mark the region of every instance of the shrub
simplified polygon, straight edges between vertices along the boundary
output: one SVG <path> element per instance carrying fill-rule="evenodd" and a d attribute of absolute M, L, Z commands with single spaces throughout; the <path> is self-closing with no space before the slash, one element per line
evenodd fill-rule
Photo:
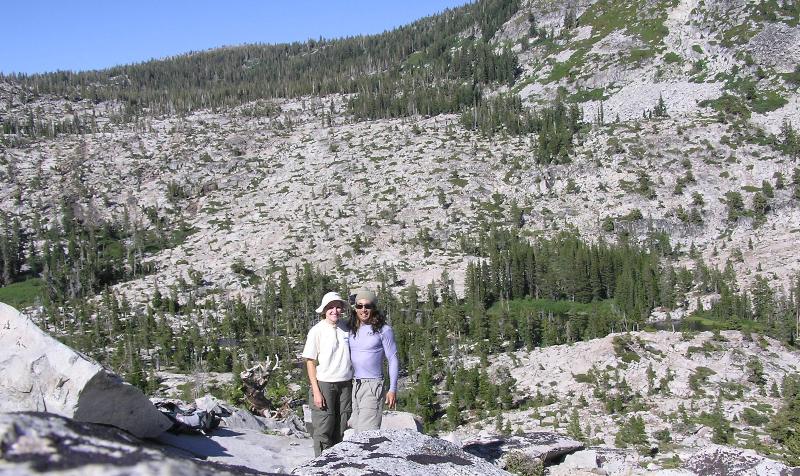
<path fill-rule="evenodd" d="M 788 101 L 775 91 L 764 91 L 757 95 L 757 97 L 752 100 L 750 104 L 753 110 L 754 111 L 760 113 L 767 113 L 779 109 L 788 103 Z"/>
<path fill-rule="evenodd" d="M 700 102 L 700 106 L 705 107 L 711 107 L 722 114 L 724 120 L 728 120 L 729 116 L 739 117 L 743 119 L 749 119 L 751 115 L 750 111 L 744 101 L 738 97 L 727 93 L 715 100 L 708 100 Z"/>
<path fill-rule="evenodd" d="M 653 435 L 658 441 L 664 443 L 668 443 L 672 441 L 671 436 L 670 430 L 665 428 L 665 429 L 660 430 L 656 431 Z"/>
<path fill-rule="evenodd" d="M 700 366 L 695 371 L 689 378 L 689 385 L 691 389 L 695 392 L 700 395 L 704 395 L 705 393 L 701 386 L 706 382 L 708 377 L 717 373 L 711 369 L 706 367 Z"/>
<path fill-rule="evenodd" d="M 754 426 L 762 426 L 769 422 L 769 417 L 754 409 L 750 407 L 746 407 L 743 411 L 741 415 L 742 420 L 749 425 Z"/>
<path fill-rule="evenodd" d="M 542 476 L 544 473 L 544 469 L 542 461 L 541 459 L 531 457 L 520 451 L 511 451 L 505 456 L 504 469 L 510 473 L 522 476 Z"/>
<path fill-rule="evenodd" d="M 625 448 L 630 446 L 642 448 L 648 444 L 647 436 L 645 430 L 645 424 L 643 418 L 640 416 L 633 416 L 621 426 L 615 437 L 615 444 L 619 447 Z"/>
<path fill-rule="evenodd" d="M 612 344 L 616 355 L 621 358 L 623 362 L 627 363 L 640 361 L 640 356 L 631 348 L 633 343 L 631 338 L 626 335 L 618 335 L 613 338 Z"/>

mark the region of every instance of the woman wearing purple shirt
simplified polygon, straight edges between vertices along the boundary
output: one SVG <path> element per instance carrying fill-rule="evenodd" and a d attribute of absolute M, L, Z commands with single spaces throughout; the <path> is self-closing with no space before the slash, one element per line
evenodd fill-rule
<path fill-rule="evenodd" d="M 351 320 L 350 352 L 354 375 L 351 427 L 357 432 L 380 428 L 384 404 L 393 409 L 396 405 L 397 384 L 399 369 L 399 364 L 396 345 L 392 328 L 385 324 L 385 318 L 377 309 L 377 296 L 367 288 L 362 288 L 356 293 L 355 304 L 355 319 Z M 383 359 L 388 360 L 389 388 L 384 394 Z"/>

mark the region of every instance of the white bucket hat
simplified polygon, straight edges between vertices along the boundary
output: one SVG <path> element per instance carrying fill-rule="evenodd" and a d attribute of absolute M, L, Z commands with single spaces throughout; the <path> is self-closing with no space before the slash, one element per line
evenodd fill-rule
<path fill-rule="evenodd" d="M 347 302 L 336 292 L 327 292 L 323 297 L 320 306 L 316 310 L 317 313 L 322 313 L 327 305 L 334 301 L 338 301 L 342 303 L 343 310 L 347 308 L 348 306 Z"/>

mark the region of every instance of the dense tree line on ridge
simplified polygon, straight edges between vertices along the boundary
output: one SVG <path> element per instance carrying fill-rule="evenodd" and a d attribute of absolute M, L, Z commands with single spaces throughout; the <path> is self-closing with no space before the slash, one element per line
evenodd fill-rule
<path fill-rule="evenodd" d="M 270 45 L 249 45 L 194 53 L 96 71 L 0 76 L 0 80 L 13 80 L 29 88 L 33 96 L 23 95 L 22 101 L 30 101 L 40 94 L 52 94 L 70 99 L 86 98 L 96 103 L 104 101 L 120 101 L 125 109 L 125 115 L 130 118 L 143 114 L 167 115 L 200 109 L 234 106 L 262 98 L 293 97 L 339 93 L 358 93 L 362 99 L 353 103 L 353 112 L 364 117 L 382 117 L 423 113 L 456 112 L 463 106 L 473 105 L 481 85 L 513 82 L 517 69 L 516 56 L 508 52 L 497 53 L 487 44 L 495 33 L 519 8 L 519 0 L 484 0 L 441 13 L 378 35 L 360 36 L 334 40 L 312 40 L 302 43 Z M 453 101 L 441 99 L 447 89 L 456 89 L 462 83 L 473 92 Z M 419 96 L 418 105 L 397 109 L 397 99 L 411 94 Z M 462 39 L 459 35 L 475 27 L 476 33 L 472 38 Z"/>

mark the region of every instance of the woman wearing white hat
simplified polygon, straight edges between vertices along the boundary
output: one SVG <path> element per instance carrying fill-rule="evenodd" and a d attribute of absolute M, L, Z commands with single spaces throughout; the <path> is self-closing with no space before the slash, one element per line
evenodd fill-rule
<path fill-rule="evenodd" d="M 352 380 L 353 372 L 350 356 L 348 329 L 340 319 L 345 309 L 349 307 L 337 292 L 328 292 L 323 297 L 320 305 L 316 312 L 321 314 L 323 319 L 309 330 L 302 355 L 306 360 L 306 367 L 310 383 L 310 393 L 309 404 L 312 411 L 314 455 L 319 456 L 322 451 L 342 441 L 352 409 Z"/>

